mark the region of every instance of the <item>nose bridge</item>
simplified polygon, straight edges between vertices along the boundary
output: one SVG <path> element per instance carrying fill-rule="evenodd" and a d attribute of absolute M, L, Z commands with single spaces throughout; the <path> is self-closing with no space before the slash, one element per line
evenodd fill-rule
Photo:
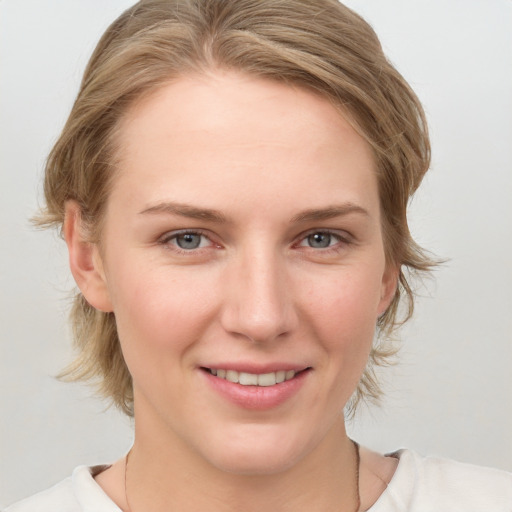
<path fill-rule="evenodd" d="M 236 259 L 236 270 L 230 274 L 230 291 L 227 301 L 224 306 L 224 327 L 229 331 L 243 336 L 257 342 L 263 342 L 272 340 L 289 332 L 294 327 L 294 314 L 288 287 L 287 273 L 282 257 L 270 247 L 261 246 L 243 251 Z"/>

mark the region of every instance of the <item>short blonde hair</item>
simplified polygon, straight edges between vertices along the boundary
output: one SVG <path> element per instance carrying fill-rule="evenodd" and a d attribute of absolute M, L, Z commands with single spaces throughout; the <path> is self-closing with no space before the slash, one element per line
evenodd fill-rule
<path fill-rule="evenodd" d="M 378 322 L 378 330 L 385 335 L 374 344 L 369 361 L 354 397 L 352 406 L 362 397 L 377 399 L 381 393 L 374 374 L 374 365 L 383 364 L 394 350 L 385 343 L 396 327 L 411 316 L 415 297 L 405 274 L 429 271 L 433 263 L 412 238 L 408 228 L 406 213 L 409 198 L 416 190 L 429 166 L 430 148 L 424 112 L 416 96 L 404 79 L 388 61 L 372 28 L 358 15 L 335 0 L 142 0 L 126 11 L 110 26 L 99 42 L 87 66 L 79 92 L 66 124 L 47 161 L 44 188 L 46 204 L 37 221 L 43 226 L 63 226 L 66 201 L 73 200 L 79 204 L 83 223 L 91 234 L 91 241 L 98 242 L 101 236 L 101 223 L 116 169 L 116 130 L 122 117 L 134 100 L 152 92 L 182 74 L 220 68 L 239 71 L 309 89 L 331 100 L 373 148 L 380 196 L 385 253 L 388 264 L 400 267 L 399 285 L 391 305 Z M 79 358 L 65 372 L 68 377 L 96 381 L 102 394 L 108 397 L 128 415 L 133 415 L 133 394 L 131 378 L 122 355 L 113 314 L 96 311 L 79 292 L 75 297 L 71 318 Z M 402 297 L 404 305 L 402 315 L 397 314 Z"/>

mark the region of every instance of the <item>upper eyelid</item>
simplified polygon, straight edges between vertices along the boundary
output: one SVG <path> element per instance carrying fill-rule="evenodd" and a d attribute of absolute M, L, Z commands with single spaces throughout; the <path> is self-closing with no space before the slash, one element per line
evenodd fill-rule
<path fill-rule="evenodd" d="M 161 241 L 170 240 L 178 236 L 188 234 L 193 234 L 203 236 L 211 240 L 212 238 L 210 234 L 204 230 L 196 228 L 190 229 L 184 229 L 172 230 L 165 233 L 157 238 Z"/>
<path fill-rule="evenodd" d="M 296 237 L 296 240 L 300 241 L 313 234 L 318 233 L 323 233 L 332 235 L 348 242 L 353 240 L 353 235 L 349 232 L 345 230 L 334 229 L 330 228 L 315 228 L 317 229 L 312 229 L 302 233 Z"/>

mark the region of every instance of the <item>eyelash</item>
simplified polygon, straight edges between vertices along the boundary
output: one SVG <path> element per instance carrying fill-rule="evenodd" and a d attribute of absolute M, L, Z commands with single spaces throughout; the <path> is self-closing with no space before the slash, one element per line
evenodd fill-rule
<path fill-rule="evenodd" d="M 307 250 L 312 250 L 316 253 L 327 254 L 340 252 L 347 246 L 352 244 L 351 236 L 347 233 L 341 234 L 337 231 L 326 229 L 314 229 L 300 235 L 297 242 L 293 244 L 293 247 L 303 247 Z M 204 249 L 208 249 L 213 246 L 218 248 L 222 247 L 212 241 L 210 236 L 205 231 L 198 229 L 192 230 L 184 230 L 172 232 L 166 234 L 158 240 L 159 244 L 168 248 L 172 246 L 172 250 L 180 254 L 188 256 L 195 254 Z M 188 249 L 184 249 L 178 246 L 177 239 L 187 235 L 199 236 L 209 241 L 208 246 Z M 324 248 L 317 248 L 306 245 L 301 245 L 312 235 L 327 235 L 335 239 L 337 242 Z"/>
<path fill-rule="evenodd" d="M 172 250 L 177 252 L 178 254 L 189 255 L 195 254 L 202 249 L 206 249 L 210 247 L 216 245 L 207 234 L 203 231 L 199 229 L 192 230 L 184 230 L 168 233 L 159 239 L 158 243 L 163 246 L 167 247 L 172 246 Z M 209 241 L 208 247 L 201 247 L 190 249 L 183 249 L 177 245 L 177 239 L 187 235 L 199 236 Z"/>
<path fill-rule="evenodd" d="M 344 249 L 344 248 L 352 243 L 352 241 L 347 233 L 342 234 L 337 231 L 326 229 L 314 229 L 300 236 L 299 243 L 294 245 L 301 247 L 306 247 L 306 249 L 311 249 L 317 252 L 321 252 L 322 254 L 337 253 Z M 328 246 L 324 248 L 316 248 L 301 244 L 314 235 L 327 235 L 335 239 L 337 243 Z"/>

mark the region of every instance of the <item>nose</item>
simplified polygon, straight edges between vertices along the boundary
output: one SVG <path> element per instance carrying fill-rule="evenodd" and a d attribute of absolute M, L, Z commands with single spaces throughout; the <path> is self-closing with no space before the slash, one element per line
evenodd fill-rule
<path fill-rule="evenodd" d="M 269 250 L 261 250 L 257 252 L 253 251 L 239 258 L 228 271 L 224 284 L 227 288 L 221 316 L 221 321 L 225 330 L 233 334 L 258 343 L 263 343 L 282 338 L 291 333 L 297 324 L 297 316 L 293 302 L 293 295 L 291 291 L 284 262 Z"/>

